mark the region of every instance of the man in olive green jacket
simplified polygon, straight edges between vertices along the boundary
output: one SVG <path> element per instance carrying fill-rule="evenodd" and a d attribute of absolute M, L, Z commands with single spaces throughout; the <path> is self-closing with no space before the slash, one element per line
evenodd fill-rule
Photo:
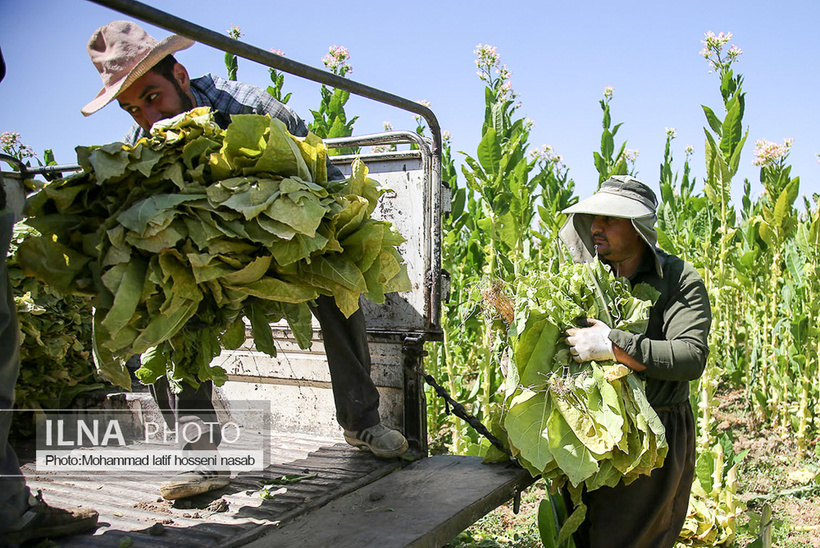
<path fill-rule="evenodd" d="M 585 520 L 574 538 L 577 548 L 673 548 L 686 517 L 695 464 L 695 423 L 689 400 L 689 382 L 701 376 L 707 360 L 711 310 L 705 285 L 693 267 L 682 260 L 659 249 L 655 230 L 657 199 L 650 188 L 631 176 L 614 176 L 602 184 L 598 192 L 564 211 L 570 215 L 560 234 L 574 262 L 588 262 L 596 256 L 632 284 L 647 283 L 659 291 L 661 295 L 652 307 L 646 334 L 638 335 L 611 328 L 599 320 L 589 319 L 589 327 L 567 329 L 570 351 L 577 362 L 615 360 L 628 366 L 646 381 L 647 398 L 665 426 L 669 450 L 663 466 L 629 484 L 582 493 L 588 509 Z"/>

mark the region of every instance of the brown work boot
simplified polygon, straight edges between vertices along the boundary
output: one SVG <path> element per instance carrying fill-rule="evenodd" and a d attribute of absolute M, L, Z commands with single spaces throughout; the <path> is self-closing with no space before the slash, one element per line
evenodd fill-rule
<path fill-rule="evenodd" d="M 42 492 L 38 491 L 37 496 L 31 496 L 29 502 L 29 509 L 6 529 L 2 533 L 10 544 L 14 545 L 36 539 L 53 538 L 80 533 L 94 529 L 97 525 L 98 517 L 98 512 L 92 509 L 80 509 L 66 510 L 49 506 L 42 499 Z"/>

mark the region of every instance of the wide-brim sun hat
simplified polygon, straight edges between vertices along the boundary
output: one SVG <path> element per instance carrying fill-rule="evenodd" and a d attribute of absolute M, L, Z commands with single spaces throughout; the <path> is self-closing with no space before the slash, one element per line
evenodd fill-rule
<path fill-rule="evenodd" d="M 595 194 L 562 211 L 566 214 L 582 214 L 606 216 L 633 219 L 656 216 L 658 204 L 654 191 L 637 179 L 628 175 L 615 175 L 603 182 Z"/>
<path fill-rule="evenodd" d="M 165 57 L 193 45 L 195 41 L 179 35 L 172 35 L 160 41 L 156 40 L 137 24 L 129 21 L 114 21 L 96 30 L 91 37 L 87 46 L 88 55 L 101 76 L 103 87 L 94 99 L 80 110 L 86 116 L 90 115 L 104 107 Z"/>
<path fill-rule="evenodd" d="M 626 175 L 617 175 L 611 177 L 602 183 L 599 190 L 590 197 L 562 211 L 568 218 L 559 232 L 559 237 L 565 244 L 570 255 L 575 262 L 587 262 L 598 254 L 590 232 L 595 216 L 605 216 L 629 219 L 633 227 L 652 252 L 654 256 L 655 269 L 658 276 L 663 278 L 663 268 L 656 249 L 658 238 L 654 225 L 657 219 L 658 202 L 654 192 L 647 186 L 636 178 Z"/>

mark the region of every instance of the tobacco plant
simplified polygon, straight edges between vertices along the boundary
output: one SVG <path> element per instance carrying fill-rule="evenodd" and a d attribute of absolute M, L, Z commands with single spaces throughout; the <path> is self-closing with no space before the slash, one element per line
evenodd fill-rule
<path fill-rule="evenodd" d="M 743 389 L 753 422 L 794 434 L 801 456 L 817 446 L 820 408 L 820 335 L 817 325 L 820 291 L 820 216 L 817 195 L 799 214 L 794 205 L 799 194 L 799 179 L 792 176 L 788 160 L 790 140 L 779 146 L 762 140 L 755 151 L 764 192 L 756 196 L 749 181 L 736 181 L 749 131 L 743 124 L 746 101 L 742 74 L 734 72 L 742 50 L 730 44 L 731 33 L 706 33 L 701 53 L 718 79 L 721 109 L 704 105 L 704 176 L 698 178 L 690 161 L 695 147 L 686 146 L 682 167 L 677 169 L 673 159 L 674 128 L 667 128 L 664 158 L 659 175 L 660 200 L 657 223 L 660 247 L 695 265 L 708 288 L 713 314 L 709 359 L 701 379 L 692 383 L 691 398 L 696 415 L 699 470 L 684 545 L 731 545 L 739 512 L 730 471 L 745 455 L 732 456 L 732 467 L 727 464 L 731 449 L 720 436 L 713 412 L 719 390 Z M 452 293 L 443 315 L 444 342 L 434 353 L 438 373 L 446 377 L 454 394 L 484 417 L 499 404 L 503 385 L 495 371 L 509 370 L 510 362 L 499 339 L 506 325 L 503 314 L 485 312 L 482 306 L 499 294 L 510 294 L 519 273 L 546 272 L 558 258 L 557 231 L 566 219 L 559 212 L 575 201 L 573 180 L 551 148 L 529 150 L 527 121 L 517 124 L 515 98 L 506 66 L 501 65 L 495 47 L 478 45 L 479 76 L 486 84 L 483 135 L 475 155 L 465 155 L 462 184 L 451 170 L 447 179 L 453 191 L 453 213 L 445 221 L 443 263 L 452 276 Z M 614 141 L 621 123 L 612 124 L 612 88 L 607 88 L 600 103 L 603 112 L 601 148 L 592 155 L 601 182 L 610 175 L 634 171 L 635 154 Z M 451 451 L 476 452 L 477 437 L 454 422 L 441 420 L 441 407 L 431 407 L 431 421 L 448 429 Z M 561 506 L 553 501 L 541 509 L 559 516 Z M 738 204 L 731 199 L 737 185 L 742 185 Z M 533 161 L 523 164 L 526 152 Z M 554 546 L 555 537 L 543 541 Z"/>
<path fill-rule="evenodd" d="M 274 99 L 286 105 L 289 101 L 291 96 L 291 91 L 283 95 L 284 73 L 281 72 L 273 68 L 269 68 L 270 79 L 272 84 L 266 88 L 268 92 Z M 270 49 L 271 52 L 277 55 L 283 56 L 285 55 L 283 51 L 279 49 Z"/>
<path fill-rule="evenodd" d="M 611 110 L 610 103 L 615 92 L 611 86 L 607 86 L 604 91 L 604 96 L 600 101 L 600 105 L 603 112 L 601 146 L 600 152 L 593 152 L 595 166 L 599 174 L 598 185 L 613 175 L 624 175 L 628 174 L 626 142 L 622 143 L 616 154 L 614 139 L 622 123 L 617 124 L 611 128 Z"/>
<path fill-rule="evenodd" d="M 311 110 L 314 119 L 308 126 L 311 131 L 320 137 L 325 138 L 346 137 L 352 135 L 354 124 L 358 116 L 348 119 L 344 108 L 351 94 L 347 90 L 329 88 L 323 84 L 321 88 L 321 102 L 318 110 Z M 352 72 L 354 68 L 348 63 L 350 56 L 346 47 L 333 45 L 322 59 L 323 64 L 333 73 L 343 77 Z M 349 147 L 328 149 L 328 155 L 351 154 L 356 153 L 357 149 Z"/>

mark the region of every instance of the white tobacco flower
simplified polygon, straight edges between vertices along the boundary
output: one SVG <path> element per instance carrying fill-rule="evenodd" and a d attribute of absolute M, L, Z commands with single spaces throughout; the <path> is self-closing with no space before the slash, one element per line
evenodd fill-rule
<path fill-rule="evenodd" d="M 621 158 L 628 162 L 633 163 L 636 161 L 640 153 L 639 149 L 624 149 Z"/>
<path fill-rule="evenodd" d="M 353 73 L 353 68 L 348 62 L 350 55 L 347 49 L 343 46 L 338 46 L 334 44 L 334 45 L 330 47 L 328 53 L 322 59 L 323 64 L 332 72 L 340 76 L 344 76 L 349 73 Z"/>
<path fill-rule="evenodd" d="M 738 46 L 734 45 L 725 53 L 725 58 L 722 57 L 723 49 L 733 36 L 731 32 L 726 33 L 722 32 L 717 35 L 708 30 L 702 43 L 705 47 L 698 53 L 706 59 L 710 66 L 710 72 L 719 71 L 723 69 L 728 69 L 731 64 L 737 61 L 742 52 Z"/>
<path fill-rule="evenodd" d="M 478 69 L 477 73 L 480 79 L 489 84 L 493 83 L 492 73 L 493 69 L 499 70 L 498 67 L 500 60 L 500 56 L 497 52 L 497 47 L 494 46 L 478 44 L 473 52 L 476 56 L 475 63 Z"/>
<path fill-rule="evenodd" d="M 780 144 L 763 139 L 755 141 L 755 147 L 753 165 L 764 167 L 768 167 L 782 162 L 787 156 L 789 150 L 794 142 L 794 138 L 786 138 L 783 144 Z"/>
<path fill-rule="evenodd" d="M 236 25 L 232 24 L 230 29 L 227 32 L 228 35 L 235 39 L 238 39 L 242 36 L 244 36 L 244 33 L 242 33 L 240 27 Z"/>

